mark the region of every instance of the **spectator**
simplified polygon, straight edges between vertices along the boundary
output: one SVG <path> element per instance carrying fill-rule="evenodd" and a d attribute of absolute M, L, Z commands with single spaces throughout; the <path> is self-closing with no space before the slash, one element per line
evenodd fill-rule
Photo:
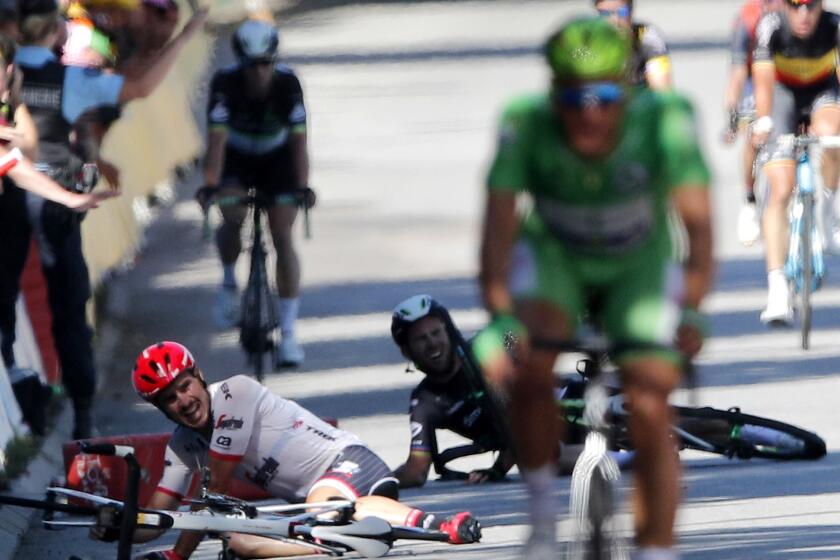
<path fill-rule="evenodd" d="M 28 250 L 30 234 L 34 232 L 39 245 L 42 268 L 47 281 L 49 307 L 52 315 L 52 329 L 64 383 L 74 407 L 73 437 L 77 439 L 90 437 L 93 429 L 91 411 L 96 385 L 96 377 L 91 340 L 92 333 L 86 319 L 86 303 L 92 293 L 87 267 L 82 251 L 79 215 L 31 193 L 4 197 L 3 203 L 14 206 L 5 210 L 14 220 L 4 225 L 0 246 L 0 332 L 2 338 L 2 356 L 8 368 L 14 366 L 15 304 L 19 290 L 19 279 Z M 130 78 L 61 64 L 51 50 L 59 36 L 61 20 L 55 0 L 21 0 L 18 13 L 22 42 L 16 60 L 23 73 L 22 98 L 32 112 L 40 139 L 37 167 L 68 189 L 74 189 L 81 162 L 71 149 L 71 129 L 82 114 L 97 107 L 121 105 L 131 100 L 148 96 L 171 69 L 179 52 L 206 20 L 207 10 L 197 11 L 182 31 L 161 49 L 158 58 L 150 62 L 143 73 Z"/>

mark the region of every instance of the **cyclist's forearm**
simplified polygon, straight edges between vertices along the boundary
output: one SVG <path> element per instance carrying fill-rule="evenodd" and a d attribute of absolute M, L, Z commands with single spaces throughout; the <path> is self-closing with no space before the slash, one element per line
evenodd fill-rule
<path fill-rule="evenodd" d="M 211 130 L 208 138 L 208 142 L 204 165 L 204 181 L 206 185 L 213 185 L 217 186 L 221 181 L 225 158 L 225 150 L 227 139 L 227 131 L 221 128 Z"/>
<path fill-rule="evenodd" d="M 771 64 L 753 64 L 753 78 L 755 95 L 756 117 L 769 116 L 772 108 L 772 102 L 773 88 L 775 80 L 775 67 Z"/>
<path fill-rule="evenodd" d="M 487 200 L 480 257 L 480 283 L 485 306 L 491 313 L 505 313 L 513 311 L 513 304 L 507 285 L 511 254 L 514 239 L 518 225 L 518 219 L 515 212 L 516 196 L 512 193 L 490 193 Z"/>
<path fill-rule="evenodd" d="M 742 94 L 748 75 L 747 66 L 742 64 L 732 66 L 730 77 L 725 93 L 724 100 L 725 109 L 728 111 L 736 110 L 738 101 Z"/>
<path fill-rule="evenodd" d="M 309 162 L 307 144 L 307 136 L 305 131 L 293 133 L 291 137 L 291 144 L 296 175 L 298 179 L 298 187 L 303 188 L 309 186 Z"/>

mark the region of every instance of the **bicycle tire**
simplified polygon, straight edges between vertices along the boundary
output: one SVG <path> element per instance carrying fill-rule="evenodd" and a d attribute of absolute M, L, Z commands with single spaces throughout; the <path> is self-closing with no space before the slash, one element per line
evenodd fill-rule
<path fill-rule="evenodd" d="M 271 292 L 269 287 L 266 263 L 267 253 L 263 245 L 261 223 L 257 213 L 254 219 L 254 233 L 250 256 L 251 260 L 247 285 L 243 297 L 240 342 L 248 358 L 248 363 L 252 366 L 255 378 L 258 382 L 263 383 L 265 364 L 264 354 L 274 352 L 274 345 L 272 339 L 272 333 L 276 326 L 276 321 L 271 304 Z"/>
<path fill-rule="evenodd" d="M 801 347 L 804 351 L 809 348 L 809 341 L 811 326 L 811 317 L 812 311 L 810 298 L 813 287 L 814 268 L 813 263 L 812 246 L 814 198 L 806 194 L 802 197 L 803 211 L 800 234 L 801 244 L 800 250 L 802 279 L 799 287 L 800 295 L 800 309 Z"/>
<path fill-rule="evenodd" d="M 826 445 L 824 440 L 816 434 L 790 424 L 762 417 L 742 413 L 739 409 L 723 410 L 706 407 L 702 408 L 674 407 L 679 419 L 690 418 L 705 423 L 706 434 L 700 438 L 714 446 L 714 450 L 704 449 L 684 440 L 683 444 L 688 448 L 712 452 L 730 457 L 736 456 L 745 460 L 754 457 L 778 460 L 817 460 L 826 455 Z M 752 426 L 774 432 L 777 439 L 774 443 L 768 438 L 763 441 L 740 437 L 744 426 Z M 678 421 L 682 428 L 683 422 Z"/>

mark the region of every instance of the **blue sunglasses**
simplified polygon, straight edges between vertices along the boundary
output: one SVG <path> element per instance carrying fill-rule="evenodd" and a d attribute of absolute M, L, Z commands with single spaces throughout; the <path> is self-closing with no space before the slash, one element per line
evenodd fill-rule
<path fill-rule="evenodd" d="M 629 6 L 623 6 L 613 10 L 599 9 L 598 12 L 601 17 L 608 17 L 617 16 L 621 18 L 628 18 L 630 15 L 630 10 Z"/>
<path fill-rule="evenodd" d="M 624 99 L 625 93 L 624 87 L 621 84 L 613 82 L 600 82 L 574 87 L 563 87 L 558 89 L 555 95 L 555 99 L 564 107 L 577 109 L 596 106 L 601 107 L 620 102 Z"/>

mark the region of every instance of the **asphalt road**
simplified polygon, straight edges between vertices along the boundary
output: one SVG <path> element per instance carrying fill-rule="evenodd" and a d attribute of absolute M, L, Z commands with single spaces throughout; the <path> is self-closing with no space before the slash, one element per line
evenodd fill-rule
<path fill-rule="evenodd" d="M 389 309 L 401 298 L 428 291 L 455 310 L 455 320 L 468 332 L 482 324 L 475 281 L 482 179 L 491 153 L 497 112 L 507 97 L 546 86 L 546 73 L 537 52 L 542 39 L 568 14 L 589 9 L 589 2 L 499 1 L 317 3 L 325 8 L 289 11 L 281 20 L 282 49 L 303 80 L 311 118 L 312 184 L 320 194 L 311 240 L 299 239 L 304 281 L 300 334 L 308 356 L 301 371 L 271 374 L 265 384 L 320 414 L 339 417 L 342 427 L 360 435 L 393 467 L 405 459 L 409 438 L 406 413 L 409 390 L 420 378 L 409 373 L 388 336 Z M 834 474 L 838 467 L 840 371 L 840 288 L 832 276 L 817 296 L 812 350 L 800 351 L 796 330 L 768 331 L 757 320 L 764 301 L 764 276 L 760 248 L 742 249 L 733 234 L 740 201 L 737 151 L 717 141 L 724 124 L 720 101 L 728 62 L 726 46 L 736 1 L 638 1 L 638 17 L 656 23 L 671 42 L 676 84 L 696 102 L 707 156 L 714 172 L 715 229 L 720 273 L 707 306 L 712 322 L 711 337 L 698 362 L 701 376 L 698 402 L 720 408 L 739 405 L 744 411 L 788 421 L 818 432 L 828 442 L 829 456 L 816 463 L 743 462 L 684 454 L 684 503 L 677 522 L 681 549 L 686 559 L 840 559 L 840 491 Z M 169 430 L 167 420 L 133 396 L 128 375 L 134 355 L 156 339 L 179 339 L 191 348 L 212 381 L 246 370 L 235 332 L 214 330 L 209 316 L 220 275 L 213 249 L 200 241 L 200 213 L 189 200 L 194 184 L 182 188 L 181 201 L 161 211 L 148 231 L 146 246 L 131 272 L 114 280 L 111 318 L 104 327 L 120 341 L 115 354 L 101 364 L 103 383 L 96 421 L 105 435 Z M 484 543 L 475 546 L 399 545 L 392 554 L 431 558 L 513 559 L 525 528 L 526 497 L 516 477 L 513 482 L 481 488 L 438 482 L 404 493 L 404 501 L 435 511 L 472 510 L 486 525 Z M 82 532 L 51 533 L 33 526 L 20 551 L 19 558 L 66 558 L 71 551 L 86 558 L 112 558 L 113 548 L 86 540 Z M 560 513 L 568 512 L 568 478 L 558 478 L 554 488 Z M 840 259 L 831 258 L 829 270 L 840 270 Z M 212 558 L 211 545 L 200 556 Z"/>

